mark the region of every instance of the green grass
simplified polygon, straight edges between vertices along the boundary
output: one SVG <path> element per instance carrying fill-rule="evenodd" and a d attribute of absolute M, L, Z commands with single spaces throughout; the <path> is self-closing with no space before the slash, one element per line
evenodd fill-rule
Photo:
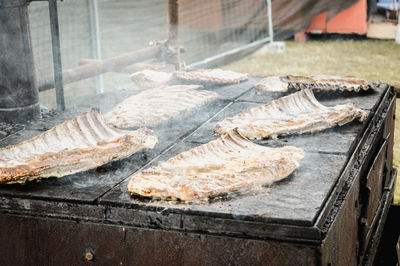
<path fill-rule="evenodd" d="M 304 43 L 296 43 L 292 41 L 286 41 L 286 52 L 278 54 L 267 54 L 263 55 L 253 54 L 241 60 L 226 66 L 224 68 L 236 71 L 262 75 L 285 75 L 289 74 L 298 75 L 307 75 L 320 74 L 339 75 L 344 76 L 349 75 L 364 78 L 370 81 L 380 80 L 390 84 L 400 84 L 400 46 L 393 41 L 367 40 L 359 41 L 311 41 Z M 394 152 L 394 163 L 395 167 L 400 167 L 400 107 L 396 111 L 395 137 Z M 400 203 L 400 180 L 398 177 L 395 194 L 395 202 Z M 400 98 L 397 102 L 400 103 Z"/>

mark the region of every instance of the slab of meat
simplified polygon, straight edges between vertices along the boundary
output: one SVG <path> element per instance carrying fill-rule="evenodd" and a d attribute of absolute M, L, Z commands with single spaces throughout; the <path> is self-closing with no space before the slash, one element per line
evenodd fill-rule
<path fill-rule="evenodd" d="M 197 84 L 234 84 L 239 83 L 248 79 L 248 74 L 239 73 L 227 70 L 217 69 L 207 69 L 205 70 L 199 70 L 183 72 L 174 72 L 174 78 L 182 81 L 186 83 Z"/>
<path fill-rule="evenodd" d="M 204 200 L 212 196 L 216 196 L 245 188 L 265 185 L 281 180 L 289 175 L 298 167 L 300 162 L 305 156 L 303 149 L 290 146 L 279 148 L 270 148 L 255 144 L 239 134 L 235 129 L 217 139 L 179 154 L 162 163 L 157 166 L 142 170 L 132 175 L 128 187 L 130 194 L 166 200 L 179 200 L 183 201 Z"/>
<path fill-rule="evenodd" d="M 279 76 L 273 76 L 265 78 L 264 78 L 257 82 L 254 86 L 258 91 L 278 92 L 284 92 L 288 91 L 288 83 L 283 81 L 282 80 Z"/>
<path fill-rule="evenodd" d="M 367 113 L 357 107 L 352 103 L 348 103 L 331 107 L 327 107 L 319 103 L 315 98 L 312 90 L 306 89 L 270 102 L 264 105 L 258 106 L 230 118 L 226 118 L 215 125 L 214 130 L 216 134 L 223 134 L 235 128 L 243 135 L 251 139 L 261 139 L 270 137 L 275 138 L 280 135 L 301 134 L 309 132 L 317 132 L 337 125 L 341 126 L 354 120 L 357 119 L 361 122 L 365 121 L 367 117 Z"/>
<path fill-rule="evenodd" d="M 92 169 L 110 162 L 126 158 L 139 151 L 153 148 L 157 142 L 157 138 L 152 131 L 144 128 L 134 131 L 127 131 L 114 128 L 107 125 L 102 116 L 98 110 L 94 109 L 86 113 L 73 119 L 56 126 L 49 130 L 31 139 L 12 146 L 5 147 L 0 149 L 0 184 L 24 183 L 36 179 L 51 177 L 60 177 Z"/>
<path fill-rule="evenodd" d="M 354 77 L 346 77 L 323 75 L 316 75 L 307 77 L 305 76 L 297 76 L 290 75 L 286 76 L 280 76 L 282 77 L 274 76 L 265 78 L 259 81 L 255 86 L 256 89 L 261 91 L 284 92 L 288 91 L 290 89 L 300 90 L 302 89 L 309 88 L 318 90 L 331 91 L 339 90 L 340 91 L 354 91 L 358 92 L 362 90 L 366 90 L 375 89 L 379 84 L 379 82 L 371 83 L 363 79 L 358 78 Z"/>
<path fill-rule="evenodd" d="M 203 105 L 217 99 L 218 94 L 211 91 L 201 90 L 197 90 L 203 86 L 195 85 L 176 85 L 146 90 L 136 95 L 129 97 L 115 107 L 115 108 L 105 115 L 105 118 L 108 123 L 120 128 L 129 128 L 145 126 L 148 127 L 153 127 L 167 122 L 174 117 L 179 115 L 184 112 L 187 112 Z"/>
<path fill-rule="evenodd" d="M 148 89 L 150 88 L 154 88 L 162 86 L 166 86 L 171 80 L 173 75 L 174 74 L 165 72 L 150 70 L 143 70 L 134 73 L 130 76 L 131 80 L 136 83 L 139 87 Z"/>

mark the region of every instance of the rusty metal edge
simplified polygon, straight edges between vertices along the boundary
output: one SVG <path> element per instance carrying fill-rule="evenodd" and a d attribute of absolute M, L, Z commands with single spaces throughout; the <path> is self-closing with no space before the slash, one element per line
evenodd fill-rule
<path fill-rule="evenodd" d="M 100 224 L 122 225 L 139 228 L 145 228 L 197 233 L 244 238 L 264 240 L 277 240 L 287 242 L 305 243 L 311 245 L 318 245 L 321 243 L 318 229 L 314 227 L 294 226 L 278 224 L 220 218 L 215 218 L 211 219 L 203 215 L 191 215 L 169 212 L 163 208 L 149 212 L 148 210 L 119 207 L 104 206 L 91 203 L 83 203 L 16 198 L 10 199 L 6 197 L 0 197 L 0 215 L 12 215 L 28 217 L 36 217 L 90 222 Z"/>
<path fill-rule="evenodd" d="M 356 176 L 359 175 L 362 170 L 362 166 L 368 154 L 371 142 L 372 144 L 377 136 L 378 129 L 380 129 L 384 124 L 385 119 L 388 113 L 387 112 L 391 106 L 392 100 L 396 95 L 393 91 L 393 87 L 389 87 L 387 91 L 384 95 L 371 121 L 354 151 L 342 173 L 335 185 L 323 208 L 317 216 L 314 223 L 317 228 L 320 228 L 322 235 L 326 235 L 329 230 L 345 200 L 348 191 Z M 366 145 L 368 149 L 365 149 Z"/>
<path fill-rule="evenodd" d="M 366 232 L 366 228 L 359 228 L 360 249 L 360 254 L 363 254 L 369 241 L 370 241 L 371 237 L 374 232 L 371 228 L 375 228 L 377 222 L 379 219 L 379 215 L 377 215 L 382 207 L 382 203 L 384 200 L 384 195 L 387 190 L 382 186 L 382 194 L 379 200 L 378 205 L 373 211 L 374 212 L 370 217 L 368 214 L 368 208 L 370 204 L 367 200 L 362 206 L 360 218 L 360 226 L 362 227 L 368 225 L 370 229 Z M 373 168 L 376 163 L 383 160 L 380 158 L 378 158 L 384 154 L 382 154 L 388 143 L 387 139 L 385 139 L 381 147 L 372 164 L 371 168 L 370 168 L 366 177 L 366 183 L 373 172 Z M 364 183 L 361 187 L 367 186 Z M 390 185 L 392 188 L 392 179 Z M 372 221 L 368 219 L 372 217 Z M 365 194 L 361 192 L 360 194 Z M 359 195 L 362 197 L 363 195 Z M 392 176 L 389 177 L 392 178 Z M 365 199 L 368 200 L 370 199 Z"/>
<path fill-rule="evenodd" d="M 397 174 L 397 169 L 394 169 L 392 177 L 389 186 L 385 190 L 384 194 L 382 198 L 383 199 L 380 205 L 379 210 L 375 216 L 373 225 L 371 229 L 372 233 L 372 237 L 371 237 L 367 247 L 365 253 L 361 259 L 362 263 L 359 265 L 373 265 L 373 263 L 377 250 L 379 244 L 386 219 L 389 211 L 390 203 L 393 199 L 394 195 L 394 186 Z"/>

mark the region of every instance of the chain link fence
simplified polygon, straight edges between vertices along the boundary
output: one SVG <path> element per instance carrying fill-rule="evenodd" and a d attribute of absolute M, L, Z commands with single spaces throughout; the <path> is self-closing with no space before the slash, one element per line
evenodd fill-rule
<path fill-rule="evenodd" d="M 184 57 L 185 61 L 189 64 L 195 64 L 206 59 L 249 44 L 270 37 L 272 38 L 272 27 L 270 17 L 268 10 L 268 2 L 264 0 L 222 0 L 218 1 L 210 0 L 189 0 L 185 1 L 179 1 L 179 35 L 180 43 L 188 50 Z"/>
<path fill-rule="evenodd" d="M 70 0 L 57 3 L 58 4 L 62 64 L 63 70 L 77 66 L 80 58 L 91 58 L 91 51 L 89 30 L 88 6 L 86 1 L 78 0 Z M 30 3 L 28 10 L 29 14 L 32 45 L 37 80 L 53 74 L 53 62 L 49 12 L 48 3 L 44 0 Z M 93 80 L 90 79 L 70 84 L 65 84 L 65 96 L 67 106 L 71 106 L 84 100 L 94 94 L 94 87 Z M 53 109 L 55 106 L 55 90 L 51 90 L 40 93 L 40 103 Z"/>
<path fill-rule="evenodd" d="M 92 51 L 97 47 L 101 50 L 96 54 L 102 58 L 106 58 L 147 47 L 150 41 L 166 39 L 168 30 L 167 19 L 167 0 L 66 0 L 58 3 L 62 64 L 63 70 L 78 66 L 80 59 L 93 58 L 97 55 Z M 187 51 L 182 57 L 189 65 L 217 55 L 271 37 L 270 24 L 267 1 L 263 0 L 178 0 L 178 9 L 179 23 L 178 30 L 179 42 Z M 50 27 L 48 5 L 46 1 L 33 1 L 29 7 L 29 13 L 31 33 L 35 65 L 38 79 L 53 73 L 53 66 Z M 93 78 L 65 85 L 66 108 L 82 101 L 98 92 Z M 117 73 L 102 74 L 104 89 L 99 91 L 110 91 L 123 87 L 131 88 L 133 86 L 127 74 Z M 51 107 L 55 107 L 55 96 L 54 89 L 40 93 L 40 100 L 42 104 Z M 93 5 L 90 1 L 96 3 L 98 9 L 93 14 Z M 93 36 L 95 26 L 99 36 Z M 95 21 L 91 17 L 96 16 Z"/>

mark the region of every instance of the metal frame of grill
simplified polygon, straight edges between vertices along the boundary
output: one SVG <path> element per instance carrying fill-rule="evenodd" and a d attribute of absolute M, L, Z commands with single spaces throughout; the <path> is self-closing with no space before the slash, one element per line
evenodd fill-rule
<path fill-rule="evenodd" d="M 343 128 L 313 135 L 304 135 L 259 143 L 265 145 L 298 145 L 305 148 L 310 157 L 302 163 L 295 178 L 276 185 L 267 194 L 245 195 L 201 205 L 189 205 L 147 201 L 131 198 L 126 188 L 127 177 L 137 170 L 166 159 L 180 152 L 209 140 L 215 121 L 263 101 L 279 97 L 279 94 L 257 95 L 252 87 L 259 77 L 251 77 L 249 81 L 234 85 L 208 88 L 216 91 L 221 96 L 217 101 L 192 114 L 183 117 L 155 129 L 162 137 L 154 150 L 138 153 L 125 160 L 107 165 L 91 171 L 59 179 L 49 179 L 23 186 L 0 186 L 0 226 L 7 229 L 0 233 L 0 239 L 7 239 L 7 249 L 0 250 L 0 260 L 5 263 L 18 261 L 22 264 L 33 257 L 39 264 L 60 263 L 58 254 L 67 253 L 68 257 L 62 257 L 63 263 L 74 264 L 84 263 L 87 254 L 96 261 L 104 264 L 127 263 L 171 263 L 179 261 L 187 264 L 196 262 L 221 263 L 259 263 L 269 261 L 273 264 L 286 265 L 297 263 L 310 265 L 347 264 L 372 264 L 393 194 L 393 186 L 396 174 L 391 163 L 393 148 L 393 126 L 395 107 L 395 94 L 392 87 L 382 84 L 376 91 L 360 95 L 341 93 L 317 96 L 323 104 L 334 105 L 349 97 L 362 108 L 371 112 L 365 124 L 354 123 Z M 20 132 L 3 139 L 0 143 L 2 147 L 31 137 L 94 106 L 101 106 L 104 113 L 132 92 L 125 92 L 105 95 L 86 103 L 76 110 L 65 111 L 52 118 L 39 120 Z M 282 195 L 292 195 L 303 200 L 292 206 L 284 201 Z M 58 239 L 64 230 L 75 237 Z M 17 255 L 22 248 L 27 257 Z M 300 177 L 305 180 L 303 185 L 298 181 Z M 41 256 L 45 249 L 47 256 Z M 325 144 L 316 146 L 320 141 Z"/>

